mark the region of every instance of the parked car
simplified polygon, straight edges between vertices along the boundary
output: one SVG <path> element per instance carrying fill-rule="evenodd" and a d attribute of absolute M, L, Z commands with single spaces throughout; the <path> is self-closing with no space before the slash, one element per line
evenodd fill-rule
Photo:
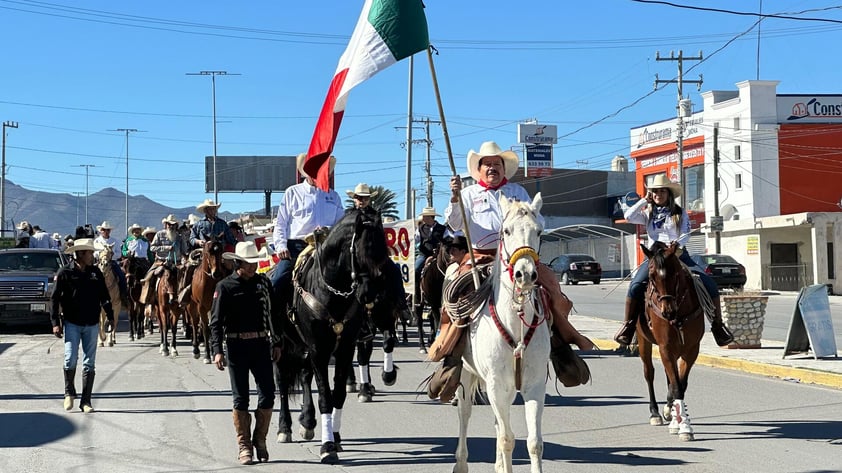
<path fill-rule="evenodd" d="M 600 283 L 602 275 L 602 269 L 600 263 L 597 262 L 594 257 L 584 254 L 567 254 L 558 256 L 551 260 L 549 265 L 554 272 L 558 275 L 560 281 L 565 285 L 576 284 L 581 281 L 590 281 L 596 284 Z"/>
<path fill-rule="evenodd" d="M 692 258 L 702 270 L 714 280 L 719 288 L 733 288 L 738 290 L 742 290 L 747 280 L 745 267 L 729 255 L 719 254 L 705 254 L 703 255 L 693 255 Z"/>
<path fill-rule="evenodd" d="M 13 248 L 0 250 L 0 325 L 33 325 L 50 326 L 51 297 L 54 287 L 55 273 L 68 262 L 67 258 L 61 251 L 54 249 Z"/>

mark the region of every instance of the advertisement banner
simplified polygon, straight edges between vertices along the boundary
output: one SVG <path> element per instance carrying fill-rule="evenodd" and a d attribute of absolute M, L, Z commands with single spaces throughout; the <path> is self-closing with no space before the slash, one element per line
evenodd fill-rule
<path fill-rule="evenodd" d="M 410 219 L 386 223 L 383 224 L 389 253 L 393 261 L 399 265 L 405 292 L 408 294 L 414 294 L 415 290 L 415 221 Z"/>
<path fill-rule="evenodd" d="M 526 145 L 526 176 L 534 177 L 549 176 L 552 172 L 552 161 L 553 149 L 552 145 Z"/>

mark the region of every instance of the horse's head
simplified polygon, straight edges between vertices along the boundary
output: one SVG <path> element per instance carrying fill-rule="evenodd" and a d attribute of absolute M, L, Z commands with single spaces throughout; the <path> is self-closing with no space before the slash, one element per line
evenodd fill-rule
<path fill-rule="evenodd" d="M 641 244 L 642 250 L 649 260 L 649 285 L 651 293 L 652 303 L 656 305 L 666 319 L 671 320 L 678 311 L 678 303 L 677 296 L 681 288 L 680 282 L 682 273 L 685 271 L 679 259 L 679 253 L 680 247 L 676 241 L 669 244 L 658 241 L 648 248 Z"/>
<path fill-rule="evenodd" d="M 373 302 L 378 292 L 379 285 L 372 282 L 379 279 L 383 271 L 384 265 L 392 263 L 389 257 L 387 244 L 380 214 L 379 212 L 361 211 L 357 209 L 354 224 L 354 235 L 352 240 L 353 244 L 351 257 L 353 261 L 352 266 L 357 278 L 361 281 L 358 297 L 361 303 L 368 304 Z"/>
<path fill-rule="evenodd" d="M 542 199 L 539 192 L 530 204 L 511 200 L 504 196 L 500 196 L 500 205 L 503 215 L 503 219 L 499 236 L 500 246 L 498 253 L 499 260 L 509 274 L 509 278 L 520 293 L 528 292 L 534 288 L 537 277 L 537 267 L 539 263 L 538 250 L 543 227 L 540 221 L 540 209 L 542 205 Z"/>
<path fill-rule="evenodd" d="M 104 243 L 99 251 L 99 264 L 100 268 L 107 268 L 113 258 L 114 250 L 113 248 L 114 244 L 110 244 Z"/>
<path fill-rule="evenodd" d="M 176 267 L 170 263 L 165 263 L 163 266 L 163 270 L 159 282 L 159 294 L 166 294 L 165 303 L 168 304 L 175 304 L 178 286 L 178 280 Z"/>
<path fill-rule="evenodd" d="M 224 269 L 222 259 L 222 255 L 224 251 L 224 247 L 220 237 L 213 235 L 202 248 L 202 260 L 206 271 L 213 279 L 221 279 L 224 275 Z"/>

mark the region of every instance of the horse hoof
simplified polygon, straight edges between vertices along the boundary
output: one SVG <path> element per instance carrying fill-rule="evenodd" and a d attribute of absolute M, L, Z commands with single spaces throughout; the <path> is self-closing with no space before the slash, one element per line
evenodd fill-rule
<path fill-rule="evenodd" d="M 109 341 L 108 345 L 109 347 L 113 347 L 115 344 L 115 342 L 113 341 Z"/>
<path fill-rule="evenodd" d="M 651 426 L 659 426 L 663 425 L 663 419 L 659 416 L 651 416 L 649 420 Z"/>
<path fill-rule="evenodd" d="M 291 433 L 286 432 L 282 432 L 277 434 L 277 443 L 291 443 L 292 441 L 292 437 Z"/>
<path fill-rule="evenodd" d="M 100 342 L 99 345 L 100 347 L 104 347 L 104 342 Z"/>
<path fill-rule="evenodd" d="M 349 393 L 355 393 L 358 391 L 356 383 L 352 382 L 348 382 L 347 384 L 346 382 L 346 391 Z"/>
<path fill-rule="evenodd" d="M 130 336 L 129 339 L 131 341 L 135 341 L 135 337 L 134 336 Z"/>
<path fill-rule="evenodd" d="M 371 402 L 374 395 L 374 387 L 369 383 L 365 383 L 360 386 L 360 389 L 358 395 L 358 402 L 364 403 Z"/>
<path fill-rule="evenodd" d="M 172 358 L 176 358 L 178 356 L 178 352 L 173 350 L 170 355 Z"/>
<path fill-rule="evenodd" d="M 694 441 L 694 434 L 690 433 L 681 433 L 678 437 L 680 441 Z"/>
<path fill-rule="evenodd" d="M 337 452 L 336 445 L 332 442 L 325 442 L 322 446 L 320 450 L 320 462 L 323 464 L 335 464 L 339 462 L 339 458 Z"/>
<path fill-rule="evenodd" d="M 204 358 L 203 361 L 204 364 L 211 364 L 211 362 L 210 358 Z"/>
<path fill-rule="evenodd" d="M 425 347 L 421 347 L 419 350 L 419 353 L 422 354 L 427 354 L 428 352 L 426 348 Z"/>
<path fill-rule="evenodd" d="M 381 378 L 386 386 L 390 386 L 394 385 L 396 381 L 397 373 L 395 369 L 389 372 L 383 371 L 381 374 Z"/>
<path fill-rule="evenodd" d="M 193 354 L 194 359 L 198 359 L 200 358 L 200 354 L 196 353 Z"/>
<path fill-rule="evenodd" d="M 309 441 L 314 439 L 315 433 L 314 429 L 309 429 L 302 426 L 299 430 L 299 434 L 302 439 L 306 441 Z"/>
<path fill-rule="evenodd" d="M 672 420 L 672 409 L 671 405 L 668 404 L 664 406 L 663 411 L 663 418 L 668 422 Z"/>

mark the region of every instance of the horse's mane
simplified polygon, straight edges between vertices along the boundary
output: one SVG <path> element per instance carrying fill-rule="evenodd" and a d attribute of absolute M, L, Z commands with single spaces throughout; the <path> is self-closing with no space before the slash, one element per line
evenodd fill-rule
<path fill-rule="evenodd" d="M 355 240 L 355 245 L 363 245 L 357 246 L 356 259 L 356 270 L 370 270 L 381 267 L 388 258 L 388 251 L 379 213 L 363 211 L 359 209 L 349 209 L 338 223 L 332 227 L 325 241 L 320 247 L 322 254 L 322 261 L 327 271 L 337 270 L 341 268 L 343 263 L 340 259 L 344 245 L 357 235 L 359 240 Z"/>

